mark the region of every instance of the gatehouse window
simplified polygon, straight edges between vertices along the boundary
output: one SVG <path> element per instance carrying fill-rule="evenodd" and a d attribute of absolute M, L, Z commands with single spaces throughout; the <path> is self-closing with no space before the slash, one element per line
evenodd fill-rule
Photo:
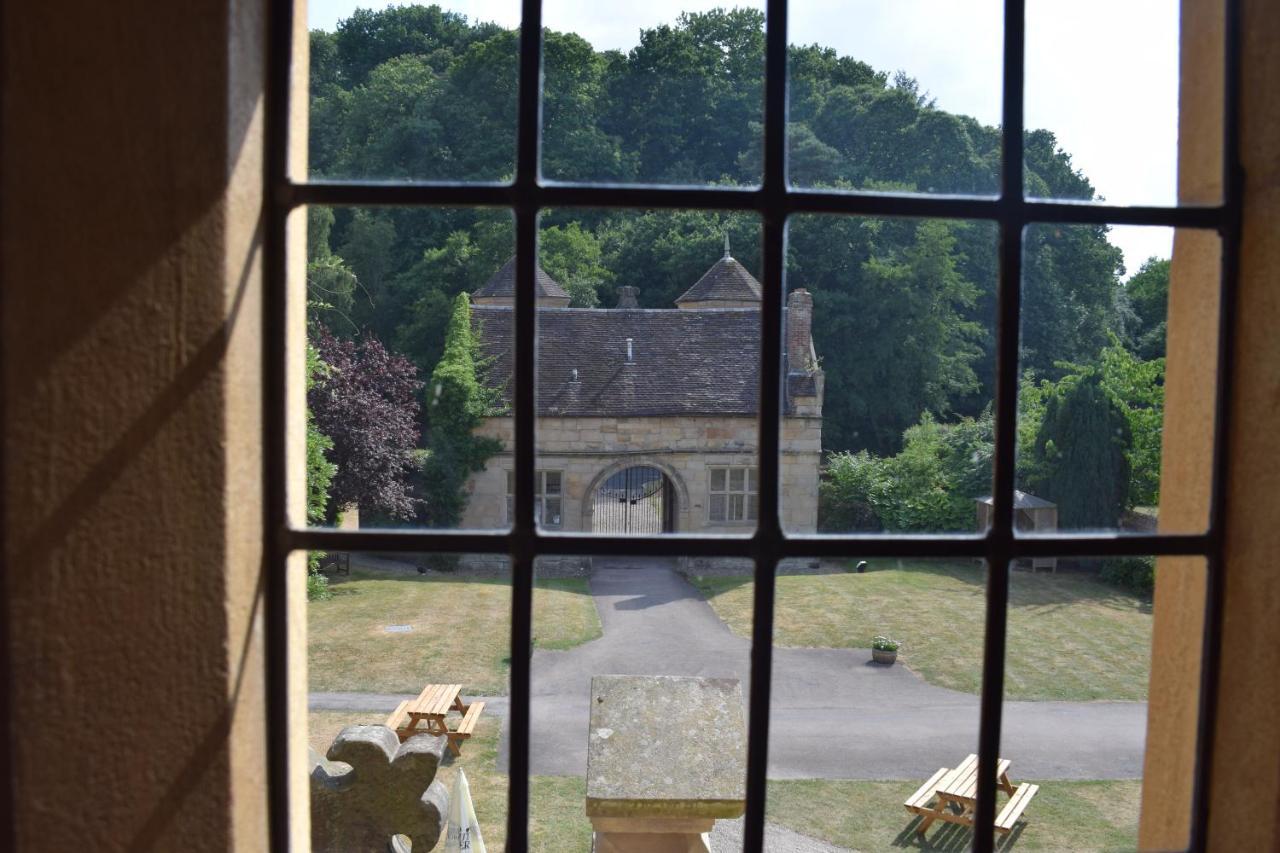
<path fill-rule="evenodd" d="M 563 472 L 559 471 L 538 470 L 535 475 L 535 518 L 544 528 L 559 529 L 562 525 L 562 488 Z M 506 473 L 507 477 L 506 502 L 506 516 L 509 523 L 514 517 L 514 470 L 508 469 Z"/>
<path fill-rule="evenodd" d="M 755 467 L 727 467 L 710 467 L 709 510 L 709 519 L 714 522 L 756 521 L 757 517 L 757 496 L 758 482 Z"/>

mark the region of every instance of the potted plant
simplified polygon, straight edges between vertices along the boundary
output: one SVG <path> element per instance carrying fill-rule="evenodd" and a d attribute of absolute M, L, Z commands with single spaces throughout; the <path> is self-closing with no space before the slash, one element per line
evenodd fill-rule
<path fill-rule="evenodd" d="M 872 640 L 872 658 L 877 663 L 891 665 L 896 661 L 897 652 L 901 645 L 901 641 L 895 640 L 879 634 Z"/>

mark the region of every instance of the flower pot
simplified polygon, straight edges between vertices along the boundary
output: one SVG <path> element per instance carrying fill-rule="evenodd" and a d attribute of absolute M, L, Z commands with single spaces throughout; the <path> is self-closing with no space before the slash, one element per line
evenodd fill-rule
<path fill-rule="evenodd" d="M 874 662 L 886 665 L 891 665 L 896 662 L 897 650 L 892 651 L 872 649 L 872 656 Z"/>

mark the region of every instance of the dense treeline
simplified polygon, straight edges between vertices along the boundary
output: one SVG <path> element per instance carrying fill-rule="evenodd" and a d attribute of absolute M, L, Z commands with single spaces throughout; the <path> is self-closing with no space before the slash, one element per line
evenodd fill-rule
<path fill-rule="evenodd" d="M 825 439 L 829 449 L 896 453 L 905 430 L 928 411 L 943 419 L 978 415 L 992 398 L 997 235 L 987 223 L 894 221 L 805 216 L 791 222 L 788 285 L 809 288 L 815 299 L 814 335 L 828 376 Z M 544 173 L 558 179 L 748 184 L 759 180 L 764 18 L 758 11 L 737 9 L 685 15 L 672 25 L 645 30 L 631 52 L 597 52 L 577 35 L 546 31 Z M 356 12 L 333 32 L 312 32 L 312 169 L 317 177 L 502 180 L 513 172 L 517 34 L 430 6 Z M 310 279 L 325 322 L 339 334 L 371 333 L 411 358 L 425 377 L 440 359 L 452 298 L 480 285 L 512 252 L 512 226 L 505 212 L 390 209 L 313 211 Z M 892 76 L 821 46 L 795 46 L 790 54 L 792 179 L 813 186 L 989 193 L 998 185 L 998 131 L 940 109 L 905 75 Z M 716 259 L 726 231 L 740 260 L 757 272 L 759 231 L 753 218 L 702 212 L 609 213 L 560 210 L 543 216 L 542 264 L 569 288 L 577 305 L 612 304 L 617 285 L 637 286 L 644 307 L 666 307 Z M 1024 369 L 1051 380 L 1064 374 L 1057 362 L 1090 363 L 1120 328 L 1120 254 L 1099 227 L 1029 229 L 1024 300 Z M 1027 133 L 1028 187 L 1037 195 L 1089 200 L 1095 191 L 1047 130 Z"/>

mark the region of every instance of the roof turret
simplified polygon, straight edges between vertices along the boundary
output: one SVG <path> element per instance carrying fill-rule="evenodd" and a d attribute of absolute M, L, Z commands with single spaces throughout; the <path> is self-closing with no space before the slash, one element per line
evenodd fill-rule
<path fill-rule="evenodd" d="M 481 305 L 514 305 L 516 257 L 512 256 L 489 280 L 486 284 L 477 290 L 472 297 L 473 303 Z M 539 264 L 535 266 L 535 285 L 537 304 L 544 307 L 567 307 L 570 299 L 568 292 L 544 271 Z"/>
<path fill-rule="evenodd" d="M 761 285 L 747 270 L 743 265 L 730 255 L 729 237 L 726 232 L 724 254 L 691 288 L 675 300 L 675 304 L 682 309 L 721 308 L 736 307 L 754 307 L 761 302 Z"/>

